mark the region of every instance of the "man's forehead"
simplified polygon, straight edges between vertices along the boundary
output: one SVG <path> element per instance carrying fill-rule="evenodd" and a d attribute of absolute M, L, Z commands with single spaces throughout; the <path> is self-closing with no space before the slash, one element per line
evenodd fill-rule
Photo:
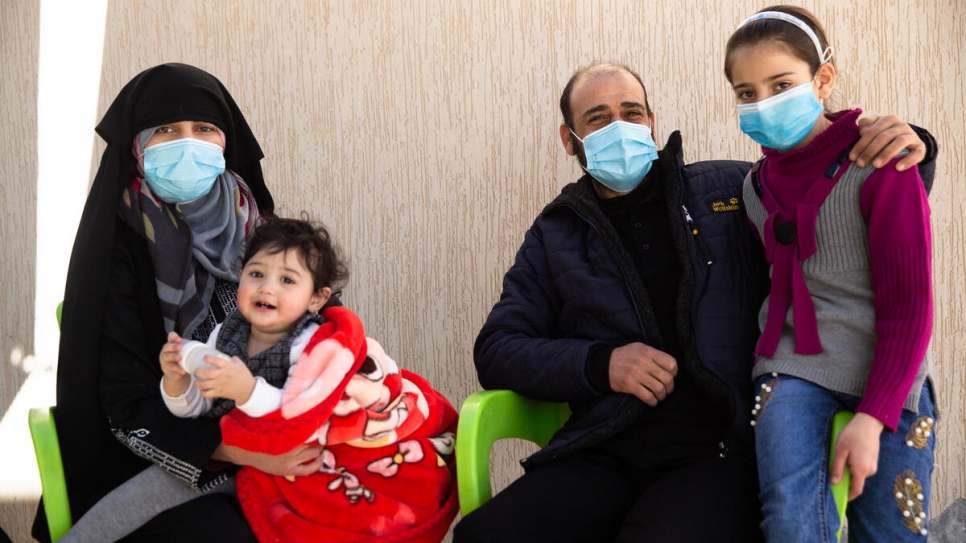
<path fill-rule="evenodd" d="M 645 99 L 645 93 L 643 87 L 632 74 L 614 67 L 607 67 L 587 73 L 575 84 L 571 98 L 572 105 L 579 109 L 583 106 L 592 108 L 595 104 L 586 103 L 604 100 L 610 96 L 622 96 L 621 102 L 626 102 L 628 97 L 635 97 L 632 101 L 643 103 Z M 583 112 L 577 110 L 578 114 Z"/>

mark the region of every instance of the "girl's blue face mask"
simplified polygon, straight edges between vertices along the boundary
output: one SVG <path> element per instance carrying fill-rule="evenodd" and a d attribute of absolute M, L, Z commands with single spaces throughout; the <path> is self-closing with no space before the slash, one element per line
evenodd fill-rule
<path fill-rule="evenodd" d="M 755 103 L 737 105 L 740 129 L 755 141 L 765 147 L 782 151 L 793 148 L 807 136 L 823 112 L 823 108 L 816 98 L 810 81 Z"/>
<path fill-rule="evenodd" d="M 222 148 L 218 145 L 189 137 L 153 145 L 144 150 L 143 167 L 146 181 L 154 193 L 162 200 L 168 203 L 179 204 L 195 200 L 207 194 L 210 190 L 218 176 L 225 172 L 225 161 Z"/>
<path fill-rule="evenodd" d="M 615 121 L 587 136 L 582 140 L 571 130 L 574 137 L 583 144 L 587 164 L 585 170 L 607 188 L 619 193 L 629 192 L 639 185 L 651 168 L 653 161 L 658 158 L 657 150 L 649 126 L 619 121 Z"/>

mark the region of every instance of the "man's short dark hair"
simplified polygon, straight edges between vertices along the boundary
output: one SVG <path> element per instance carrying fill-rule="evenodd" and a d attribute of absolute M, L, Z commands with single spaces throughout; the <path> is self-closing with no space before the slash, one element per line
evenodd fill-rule
<path fill-rule="evenodd" d="M 574 129 L 573 118 L 573 113 L 571 110 L 570 99 L 573 88 L 578 82 L 594 74 L 603 73 L 627 73 L 631 75 L 640 83 L 645 95 L 645 106 L 647 115 L 650 116 L 651 110 L 648 100 L 648 94 L 645 86 L 640 76 L 624 64 L 607 62 L 609 63 L 597 63 L 587 67 L 578 70 L 570 79 L 564 89 L 560 99 L 560 108 L 564 121 L 569 128 Z"/>

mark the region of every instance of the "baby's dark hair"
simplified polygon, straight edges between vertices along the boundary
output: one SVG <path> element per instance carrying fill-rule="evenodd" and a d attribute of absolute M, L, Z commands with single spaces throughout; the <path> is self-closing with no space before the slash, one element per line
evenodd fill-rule
<path fill-rule="evenodd" d="M 336 296 L 341 293 L 341 286 L 348 277 L 348 269 L 339 254 L 339 250 L 332 243 L 330 234 L 322 225 L 313 223 L 306 218 L 300 219 L 266 217 L 247 237 L 245 252 L 242 258 L 242 267 L 250 261 L 256 253 L 263 250 L 271 254 L 275 254 L 294 249 L 301 262 L 311 274 L 315 291 L 328 286 Z"/>

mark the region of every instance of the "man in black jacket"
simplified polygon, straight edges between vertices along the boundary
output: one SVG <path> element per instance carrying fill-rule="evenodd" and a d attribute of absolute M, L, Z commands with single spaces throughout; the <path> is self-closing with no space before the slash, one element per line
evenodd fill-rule
<path fill-rule="evenodd" d="M 504 280 L 504 291 L 480 333 L 475 346 L 475 360 L 482 387 L 511 389 L 535 399 L 570 402 L 572 417 L 545 448 L 523 461 L 527 473 L 457 525 L 455 541 L 604 541 L 747 542 L 760 540 L 756 474 L 750 421 L 753 396 L 750 377 L 759 308 L 767 288 L 767 270 L 761 249 L 746 221 L 740 188 L 751 164 L 729 160 L 683 164 L 680 135 L 675 131 L 659 154 L 651 136 L 655 120 L 641 79 L 624 65 L 598 64 L 575 73 L 562 93 L 560 137 L 567 153 L 576 156 L 587 174 L 567 187 L 536 219 Z M 856 147 L 867 162 L 881 148 L 894 154 L 904 146 L 911 149 L 907 165 L 922 159 L 927 148 L 907 125 L 890 116 L 879 120 Z"/>

